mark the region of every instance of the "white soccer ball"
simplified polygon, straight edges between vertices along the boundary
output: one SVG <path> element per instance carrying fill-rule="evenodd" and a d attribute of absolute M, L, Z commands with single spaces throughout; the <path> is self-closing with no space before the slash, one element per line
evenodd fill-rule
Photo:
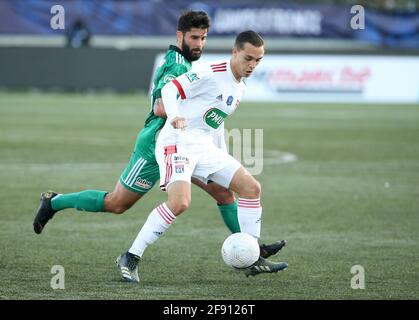
<path fill-rule="evenodd" d="M 234 233 L 225 239 L 221 251 L 222 257 L 225 263 L 229 266 L 235 268 L 246 268 L 250 266 L 258 260 L 260 255 L 260 250 L 259 245 L 256 239 L 250 235 L 246 233 Z"/>

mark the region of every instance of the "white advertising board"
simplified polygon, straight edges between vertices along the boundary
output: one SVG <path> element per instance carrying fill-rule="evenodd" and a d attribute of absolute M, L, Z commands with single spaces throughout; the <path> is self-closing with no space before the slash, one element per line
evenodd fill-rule
<path fill-rule="evenodd" d="M 267 54 L 250 78 L 246 80 L 248 86 L 243 101 L 296 102 L 322 102 L 345 103 L 419 103 L 419 57 L 391 56 L 364 56 L 342 55 L 271 55 Z M 197 63 L 229 59 L 230 55 L 204 54 Z M 155 65 L 155 69 L 162 61 L 164 55 L 157 55 Z"/>

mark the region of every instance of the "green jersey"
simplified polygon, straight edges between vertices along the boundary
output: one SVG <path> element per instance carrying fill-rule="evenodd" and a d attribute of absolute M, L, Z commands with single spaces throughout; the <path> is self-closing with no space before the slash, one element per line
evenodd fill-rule
<path fill-rule="evenodd" d="M 159 130 L 164 126 L 166 119 L 156 116 L 153 111 L 153 107 L 156 99 L 161 98 L 161 90 L 165 84 L 190 70 L 192 66 L 191 62 L 186 59 L 182 54 L 182 52 L 177 46 L 170 45 L 166 53 L 163 64 L 157 69 L 154 76 L 151 94 L 151 109 L 148 115 L 143 129 L 138 134 L 134 152 L 151 161 L 155 161 L 155 150 L 156 136 Z"/>

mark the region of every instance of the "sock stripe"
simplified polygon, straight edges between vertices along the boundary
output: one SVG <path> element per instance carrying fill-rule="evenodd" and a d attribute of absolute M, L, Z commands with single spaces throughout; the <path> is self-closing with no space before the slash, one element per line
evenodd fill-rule
<path fill-rule="evenodd" d="M 161 208 L 159 205 L 157 208 L 156 206 L 156 211 L 157 209 L 158 213 L 163 220 L 168 224 L 171 224 L 171 222 L 166 216 L 161 209 Z"/>
<path fill-rule="evenodd" d="M 167 203 L 162 203 L 161 206 L 163 210 L 167 213 L 172 220 L 174 220 L 176 217 L 168 207 L 166 204 Z"/>
<path fill-rule="evenodd" d="M 259 202 L 260 201 L 259 197 L 258 199 L 249 199 L 239 198 L 238 201 L 251 203 L 255 202 Z"/>
<path fill-rule="evenodd" d="M 254 208 L 256 209 L 261 207 L 262 206 L 258 204 L 258 205 L 253 206 L 249 206 L 243 205 L 239 203 L 238 207 L 243 208 Z"/>
<path fill-rule="evenodd" d="M 170 214 L 164 207 L 163 205 L 160 205 L 157 207 L 156 208 L 159 214 L 166 223 L 171 224 L 175 218 L 175 217 Z"/>
<path fill-rule="evenodd" d="M 260 200 L 261 199 L 243 199 L 239 198 L 238 201 L 238 205 L 239 207 L 250 208 L 257 208 L 261 207 Z"/>

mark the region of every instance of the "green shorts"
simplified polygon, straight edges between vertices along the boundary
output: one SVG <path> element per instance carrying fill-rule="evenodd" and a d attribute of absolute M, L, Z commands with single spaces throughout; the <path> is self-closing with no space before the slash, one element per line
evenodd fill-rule
<path fill-rule="evenodd" d="M 124 186 L 126 188 L 131 191 L 144 194 L 151 190 L 154 185 L 160 178 L 159 171 L 159 167 L 156 161 L 147 160 L 137 153 L 133 152 L 129 163 L 121 175 L 119 180 Z"/>

